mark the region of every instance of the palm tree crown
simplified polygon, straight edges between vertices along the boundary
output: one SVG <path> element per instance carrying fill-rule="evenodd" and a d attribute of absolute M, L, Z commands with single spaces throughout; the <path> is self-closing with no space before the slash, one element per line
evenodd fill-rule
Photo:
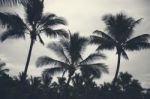
<path fill-rule="evenodd" d="M 87 58 L 83 59 L 82 55 L 85 50 L 86 45 L 88 40 L 87 39 L 83 37 L 78 37 L 80 36 L 76 33 L 72 35 L 71 35 L 69 40 L 61 40 L 57 43 L 51 43 L 47 46 L 52 50 L 53 50 L 60 59 L 58 60 L 54 59 L 50 57 L 46 56 L 39 57 L 37 61 L 37 67 L 50 64 L 55 66 L 56 67 L 46 69 L 44 72 L 50 73 L 50 74 L 62 71 L 64 76 L 65 71 L 69 73 L 69 77 L 67 83 L 68 85 L 70 81 L 72 76 L 73 76 L 76 70 L 79 69 L 81 70 L 83 75 L 91 75 L 88 77 L 98 77 L 96 78 L 100 77 L 102 71 L 103 72 L 107 73 L 108 72 L 107 68 L 104 64 L 100 63 L 95 63 L 93 62 L 97 59 L 104 58 L 106 57 L 102 54 L 100 53 L 94 53 L 90 54 Z"/>
<path fill-rule="evenodd" d="M 126 59 L 128 59 L 128 57 L 125 51 L 125 50 L 132 51 L 138 51 L 144 49 L 150 48 L 150 44 L 148 42 L 149 36 L 150 38 L 149 34 L 143 34 L 136 37 L 132 37 L 132 34 L 133 36 L 135 26 L 140 23 L 142 19 L 135 20 L 135 19 L 131 17 L 126 17 L 128 16 L 122 13 L 120 13 L 116 15 L 107 15 L 103 17 L 103 21 L 104 21 L 106 25 L 106 29 L 107 33 L 98 30 L 94 31 L 94 34 L 97 34 L 91 36 L 91 43 L 94 43 L 99 45 L 97 49 L 98 50 L 108 49 L 109 50 L 116 48 L 116 49 L 118 56 L 118 60 L 116 74 L 114 79 L 114 83 L 116 81 L 119 70 L 120 64 L 120 56 L 122 56 Z"/>
<path fill-rule="evenodd" d="M 28 3 L 23 5 L 26 13 L 25 20 L 24 22 L 23 20 L 19 15 L 10 13 L 4 13 L 0 12 L 0 22 L 3 26 L 7 27 L 7 30 L 3 33 L 2 34 L 0 38 L 1 41 L 4 41 L 9 38 L 25 38 L 25 36 L 26 34 L 30 36 L 31 44 L 30 42 L 30 47 L 26 64 L 24 72 L 26 76 L 26 74 L 28 69 L 28 65 L 29 65 L 31 55 L 34 42 L 38 39 L 40 42 L 40 43 L 44 44 L 44 42 L 41 36 L 42 33 L 45 33 L 46 36 L 52 36 L 56 37 L 58 34 L 58 36 L 62 36 L 66 37 L 69 35 L 64 31 L 66 30 L 60 29 L 54 29 L 54 26 L 59 25 L 65 25 L 67 24 L 63 17 L 58 17 L 54 14 L 49 13 L 45 14 L 43 12 L 44 5 L 43 4 L 44 0 L 33 0 Z"/>

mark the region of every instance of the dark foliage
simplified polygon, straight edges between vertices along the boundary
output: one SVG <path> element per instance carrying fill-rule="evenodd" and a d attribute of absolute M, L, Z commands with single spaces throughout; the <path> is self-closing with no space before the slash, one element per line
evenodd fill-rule
<path fill-rule="evenodd" d="M 21 76 L 13 78 L 6 74 L 7 75 L 0 76 L 0 95 L 1 99 L 48 99 L 149 99 L 150 97 L 150 93 L 148 89 L 143 89 L 140 84 L 138 80 L 133 79 L 131 74 L 126 73 L 120 73 L 120 74 L 117 80 L 117 87 L 116 85 L 113 91 L 112 90 L 112 85 L 109 83 L 105 83 L 100 85 L 100 86 L 95 83 L 93 79 L 88 79 L 79 74 L 75 74 L 73 77 L 72 85 L 66 86 L 66 81 L 65 83 L 66 78 L 59 77 L 57 81 L 52 82 L 52 77 L 51 77 L 47 75 L 42 75 L 42 77 L 28 77 L 28 79 L 26 79 L 26 84 L 21 83 L 20 78 Z"/>

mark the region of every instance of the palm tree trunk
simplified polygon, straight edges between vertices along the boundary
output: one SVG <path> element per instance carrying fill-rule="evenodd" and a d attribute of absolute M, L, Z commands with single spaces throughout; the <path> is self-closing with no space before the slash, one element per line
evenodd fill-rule
<path fill-rule="evenodd" d="M 120 66 L 121 54 L 122 53 L 118 52 L 118 58 L 117 67 L 115 75 L 113 82 L 113 86 L 115 86 L 117 79 L 117 78 L 119 71 Z"/>
<path fill-rule="evenodd" d="M 31 39 L 30 46 L 27 59 L 24 71 L 24 75 L 23 80 L 25 80 L 27 75 L 27 71 L 29 66 L 31 55 L 33 47 L 34 41 L 35 40 Z"/>

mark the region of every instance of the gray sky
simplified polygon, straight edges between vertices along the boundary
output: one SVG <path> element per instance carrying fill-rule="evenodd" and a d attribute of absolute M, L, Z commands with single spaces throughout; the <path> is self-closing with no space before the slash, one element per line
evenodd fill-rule
<path fill-rule="evenodd" d="M 45 0 L 45 12 L 49 12 L 54 13 L 59 16 L 62 16 L 66 18 L 69 24 L 68 27 L 72 32 L 80 32 L 80 34 L 84 36 L 88 36 L 92 34 L 93 31 L 97 29 L 102 30 L 104 30 L 105 26 L 105 25 L 101 20 L 102 16 L 110 13 L 115 14 L 121 12 L 119 11 L 124 12 L 128 15 L 133 17 L 137 19 L 140 18 L 144 18 L 140 25 L 137 26 L 135 32 L 135 36 L 138 35 L 145 33 L 149 33 L 150 35 L 150 13 L 149 15 L 150 7 L 150 0 Z M 29 46 L 29 40 L 28 38 L 25 40 L 8 40 L 3 43 L 0 43 L 0 57 L 8 63 L 7 65 L 11 70 L 10 72 L 12 75 L 19 74 L 17 73 L 23 71 L 26 60 L 27 55 Z M 129 61 L 127 61 L 123 59 L 121 61 L 121 66 L 120 71 L 126 71 L 133 75 L 133 76 L 141 82 L 144 87 L 150 87 L 150 65 L 149 67 L 150 61 L 149 62 L 150 56 L 150 51 L 148 50 L 142 50 L 144 51 L 136 52 L 127 52 L 129 57 Z M 54 56 L 54 54 L 47 50 L 48 49 L 37 42 L 34 46 L 32 55 L 31 62 L 28 73 L 34 75 L 39 75 L 43 69 L 36 68 L 35 65 L 35 61 L 39 56 L 44 55 Z M 106 75 L 105 75 L 100 79 L 97 81 L 102 83 L 104 81 L 110 81 L 113 79 L 115 72 L 117 60 L 117 55 L 116 57 L 115 51 L 105 51 L 103 52 L 107 54 L 107 59 L 100 62 L 103 62 L 109 66 L 109 69 L 110 73 Z M 15 12 L 21 14 L 19 15 L 23 16 L 23 13 L 20 7 L 16 7 Z M 95 50 L 93 47 L 88 47 L 87 51 L 86 54 Z M 4 7 L 6 8 L 0 9 L 2 11 L 12 11 L 12 8 Z M 49 38 L 44 37 L 45 41 L 49 43 Z"/>

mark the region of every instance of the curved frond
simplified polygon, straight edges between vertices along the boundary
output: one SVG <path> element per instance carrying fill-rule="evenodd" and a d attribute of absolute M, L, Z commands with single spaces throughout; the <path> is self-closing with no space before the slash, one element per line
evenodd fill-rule
<path fill-rule="evenodd" d="M 69 63 L 71 62 L 69 60 L 68 57 L 64 51 L 64 48 L 62 47 L 63 46 L 58 43 L 52 42 L 53 43 L 49 43 L 47 47 L 51 49 L 52 51 L 56 53 L 56 55 L 66 62 Z"/>
<path fill-rule="evenodd" d="M 64 68 L 62 67 L 56 67 L 52 68 L 48 68 L 43 71 L 43 74 L 54 75 L 55 73 L 59 73 L 64 71 Z"/>
<path fill-rule="evenodd" d="M 90 43 L 98 44 L 98 46 L 97 51 L 105 49 L 114 49 L 115 45 L 116 46 L 115 42 L 108 39 L 102 38 L 104 37 L 94 36 L 95 35 L 91 36 L 91 40 Z"/>
<path fill-rule="evenodd" d="M 136 42 L 148 42 L 148 41 L 150 37 L 150 35 L 148 34 L 143 34 L 141 35 L 140 35 L 136 37 L 130 39 L 125 43 Z"/>
<path fill-rule="evenodd" d="M 44 32 L 46 35 L 51 37 L 51 36 L 55 37 L 58 36 L 63 37 L 61 36 L 68 38 L 68 34 L 65 30 L 61 29 L 54 30 L 49 28 L 45 28 L 44 31 Z"/>
<path fill-rule="evenodd" d="M 44 42 L 40 34 L 38 34 L 38 36 L 40 43 L 44 45 Z"/>
<path fill-rule="evenodd" d="M 2 42 L 9 38 L 25 38 L 25 35 L 24 30 L 16 29 L 18 30 L 13 29 L 15 30 L 8 30 L 2 33 L 2 36 L 1 34 L 0 39 Z"/>
<path fill-rule="evenodd" d="M 124 49 L 123 51 L 122 49 L 121 54 L 122 55 L 124 59 L 128 60 L 129 59 L 127 54 Z"/>
<path fill-rule="evenodd" d="M 26 28 L 26 27 L 23 21 L 17 14 L 5 13 L 0 12 L 0 21 L 1 25 L 5 27 L 6 26 L 8 28 L 23 29 Z"/>
<path fill-rule="evenodd" d="M 46 27 L 58 25 L 67 25 L 67 21 L 62 17 L 58 17 L 54 16 L 56 17 L 49 17 L 49 20 L 48 18 L 44 25 L 44 27 Z"/>
<path fill-rule="evenodd" d="M 143 50 L 141 49 L 146 49 L 150 48 L 150 43 L 142 42 L 134 42 L 132 43 L 128 43 L 125 48 L 127 50 L 134 51 Z"/>
<path fill-rule="evenodd" d="M 67 69 L 68 65 L 68 64 L 65 63 L 51 58 L 46 56 L 41 56 L 43 57 L 39 57 L 36 62 L 36 66 L 39 67 L 46 65 L 51 65 L 55 66 L 66 67 Z"/>
<path fill-rule="evenodd" d="M 38 23 L 38 26 L 42 25 L 43 27 L 45 23 L 50 19 L 56 17 L 56 15 L 55 14 L 47 13 L 48 14 L 43 14 L 41 18 Z"/>
<path fill-rule="evenodd" d="M 91 64 L 83 65 L 81 66 L 81 70 L 82 74 L 90 75 L 89 74 L 89 73 L 95 77 L 93 78 L 100 78 L 102 73 L 108 73 L 108 68 L 106 67 L 107 66 L 101 63 L 97 63 L 95 64 Z"/>
<path fill-rule="evenodd" d="M 138 36 L 131 39 L 126 42 L 125 49 L 127 50 L 131 50 L 131 51 L 145 49 L 150 48 L 150 43 L 148 43 L 148 38 L 149 40 L 150 36 L 149 34 L 145 34 Z"/>
<path fill-rule="evenodd" d="M 94 53 L 90 54 L 87 58 L 80 62 L 80 64 L 88 64 L 94 61 L 101 59 L 105 59 L 106 57 L 104 54 L 100 53 Z"/>
<path fill-rule="evenodd" d="M 96 29 L 93 33 L 97 34 L 104 38 L 109 40 L 115 43 L 115 41 L 112 37 L 105 33 L 101 31 L 97 30 Z"/>

